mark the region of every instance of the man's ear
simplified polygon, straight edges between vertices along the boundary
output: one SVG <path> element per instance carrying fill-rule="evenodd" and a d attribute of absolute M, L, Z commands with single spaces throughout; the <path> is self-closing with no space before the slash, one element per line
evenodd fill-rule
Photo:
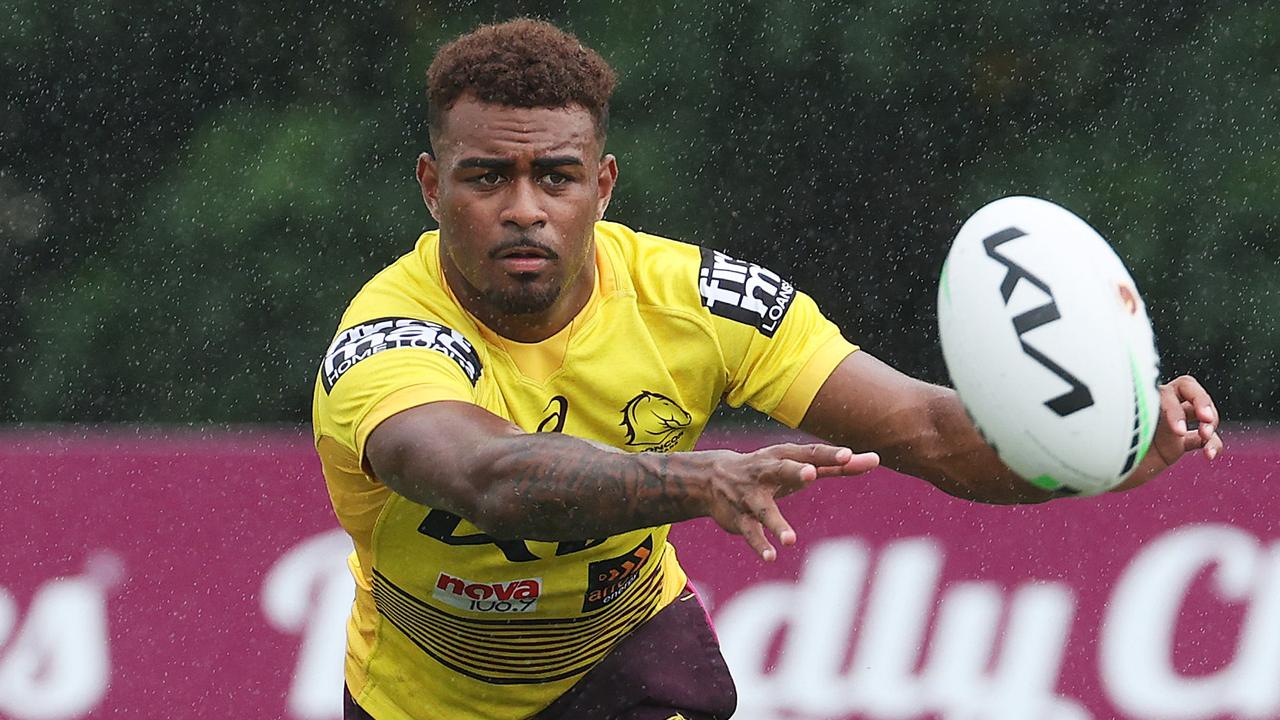
<path fill-rule="evenodd" d="M 432 217 L 439 221 L 438 210 L 439 175 L 436 159 L 429 153 L 423 152 L 417 159 L 416 174 L 421 190 L 424 201 Z"/>
<path fill-rule="evenodd" d="M 602 219 L 610 201 L 613 190 L 616 185 L 619 170 L 616 157 L 611 154 L 606 154 L 601 161 L 598 179 L 598 208 L 597 219 Z"/>

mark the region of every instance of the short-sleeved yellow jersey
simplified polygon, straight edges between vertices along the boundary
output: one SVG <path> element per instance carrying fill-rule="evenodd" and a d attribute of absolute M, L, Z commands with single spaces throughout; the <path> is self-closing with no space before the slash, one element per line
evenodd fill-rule
<path fill-rule="evenodd" d="M 350 563 L 358 591 L 349 624 L 346 681 L 357 702 L 380 720 L 527 718 L 562 694 L 627 634 L 675 598 L 686 582 L 663 525 L 607 537 L 548 542 L 495 540 L 458 515 L 396 496 L 363 463 L 365 441 L 381 420 L 411 407 L 443 399 L 473 403 L 529 431 L 559 431 L 635 452 L 690 451 L 718 404 L 749 405 L 791 426 L 798 424 L 817 390 L 842 359 L 855 350 L 805 296 L 773 272 L 726 255 L 601 222 L 596 225 L 596 286 L 587 305 L 569 327 L 541 343 L 525 344 L 501 338 L 463 310 L 443 280 L 437 231 L 422 234 L 414 250 L 374 277 L 352 301 L 322 363 L 315 387 L 313 414 L 315 438 L 337 518 L 355 541 Z"/>

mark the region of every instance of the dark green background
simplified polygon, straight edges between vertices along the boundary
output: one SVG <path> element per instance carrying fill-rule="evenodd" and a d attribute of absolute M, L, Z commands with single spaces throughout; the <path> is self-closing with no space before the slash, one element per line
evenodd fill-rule
<path fill-rule="evenodd" d="M 1055 3 L 820 2 L 410 3 L 150 3 L 86 0 L 74 3 L 0 1 L 0 226 L 0 421 L 295 422 L 307 420 L 314 369 L 347 300 L 371 274 L 408 249 L 429 220 L 412 179 L 413 158 L 425 147 L 423 77 L 435 47 L 478 23 L 529 13 L 559 22 L 601 51 L 620 71 L 610 142 L 623 170 L 610 217 L 644 230 L 717 247 L 771 266 L 813 295 L 851 338 L 908 372 L 945 382 L 933 311 L 938 272 L 950 239 L 968 214 L 991 199 L 1014 193 L 1042 195 L 1077 211 L 1112 241 L 1135 275 L 1155 323 L 1166 375 L 1193 372 L 1213 390 L 1229 419 L 1263 421 L 1280 415 L 1280 144 L 1280 6 L 1262 3 L 1105 2 L 1069 10 Z"/>

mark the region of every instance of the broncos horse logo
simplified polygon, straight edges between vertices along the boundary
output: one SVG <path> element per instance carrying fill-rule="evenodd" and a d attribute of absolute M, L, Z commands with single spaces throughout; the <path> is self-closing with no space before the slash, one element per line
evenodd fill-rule
<path fill-rule="evenodd" d="M 677 444 L 692 422 L 692 417 L 667 396 L 643 390 L 639 395 L 630 400 L 622 409 L 623 419 L 621 424 L 627 431 L 626 445 L 636 447 L 642 447 L 645 451 L 668 452 Z"/>

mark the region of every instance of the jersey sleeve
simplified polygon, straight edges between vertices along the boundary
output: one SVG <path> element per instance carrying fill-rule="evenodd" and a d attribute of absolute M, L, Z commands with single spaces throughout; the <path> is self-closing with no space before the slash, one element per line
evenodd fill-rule
<path fill-rule="evenodd" d="M 415 406 L 442 400 L 475 402 L 475 386 L 483 372 L 479 356 L 470 341 L 456 330 L 431 320 L 399 317 L 388 317 L 359 323 L 342 330 L 331 344 L 325 356 L 317 383 L 315 409 L 317 433 L 331 436 L 354 452 L 363 462 L 365 443 L 372 430 L 387 417 Z"/>
<path fill-rule="evenodd" d="M 818 390 L 842 360 L 859 348 L 845 340 L 836 326 L 824 317 L 813 300 L 775 273 L 756 264 L 738 260 L 718 251 L 702 249 L 698 280 L 698 291 L 720 342 L 728 374 L 725 402 L 734 408 L 746 404 L 793 428 L 799 425 Z"/>

